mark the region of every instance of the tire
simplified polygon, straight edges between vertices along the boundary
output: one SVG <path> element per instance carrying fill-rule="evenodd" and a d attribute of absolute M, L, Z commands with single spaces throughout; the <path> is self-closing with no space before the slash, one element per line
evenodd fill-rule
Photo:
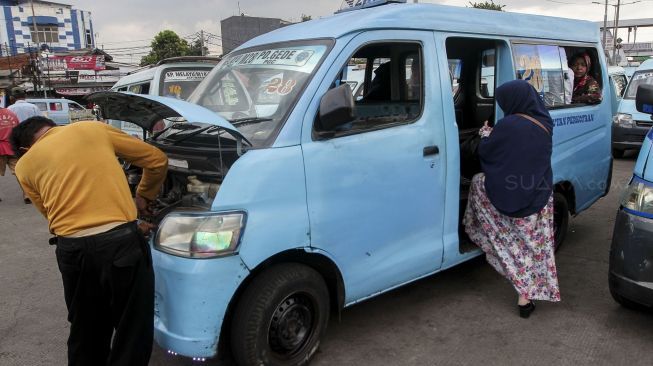
<path fill-rule="evenodd" d="M 236 307 L 231 328 L 231 346 L 234 359 L 237 365 L 246 366 L 272 365 L 277 366 L 306 365 L 318 348 L 321 337 L 326 329 L 330 310 L 329 293 L 324 280 L 318 272 L 305 265 L 293 263 L 286 263 L 273 266 L 258 275 L 246 289 Z"/>
<path fill-rule="evenodd" d="M 624 150 L 613 148 L 612 151 L 612 156 L 615 158 L 623 158 L 625 153 L 625 150 Z"/>
<path fill-rule="evenodd" d="M 568 228 L 569 216 L 569 209 L 567 201 L 564 195 L 559 192 L 554 192 L 554 247 L 556 252 L 560 247 L 565 239 Z"/>
<path fill-rule="evenodd" d="M 609 287 L 610 293 L 613 299 L 622 306 L 629 309 L 633 310 L 642 311 L 649 311 L 652 309 L 636 302 L 630 300 L 620 295 L 613 287 L 610 282 Z"/>

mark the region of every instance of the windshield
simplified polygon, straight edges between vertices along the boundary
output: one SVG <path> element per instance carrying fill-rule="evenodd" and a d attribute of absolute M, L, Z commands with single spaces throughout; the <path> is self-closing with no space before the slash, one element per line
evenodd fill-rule
<path fill-rule="evenodd" d="M 638 87 L 641 85 L 649 85 L 653 84 L 653 70 L 645 70 L 643 71 L 639 71 L 635 73 L 631 79 L 626 92 L 625 99 L 635 99 Z"/>
<path fill-rule="evenodd" d="M 316 40 L 290 43 L 283 45 L 271 45 L 244 50 L 227 56 L 216 67 L 190 97 L 188 101 L 210 109 L 229 121 L 256 147 L 268 145 L 274 137 L 307 83 L 324 57 L 331 42 Z"/>
<path fill-rule="evenodd" d="M 209 73 L 212 67 L 197 67 L 193 68 L 176 68 L 168 69 L 163 73 L 162 77 L 160 95 L 177 99 L 186 100 Z"/>

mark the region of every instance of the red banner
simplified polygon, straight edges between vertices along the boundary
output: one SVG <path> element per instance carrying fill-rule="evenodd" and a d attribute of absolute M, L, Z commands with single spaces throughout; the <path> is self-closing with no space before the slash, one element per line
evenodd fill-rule
<path fill-rule="evenodd" d="M 53 70 L 60 70 L 64 63 L 67 70 L 93 70 L 98 71 L 106 69 L 105 61 L 103 55 L 91 55 L 89 56 L 48 56 L 45 61 L 47 62 L 46 69 Z"/>

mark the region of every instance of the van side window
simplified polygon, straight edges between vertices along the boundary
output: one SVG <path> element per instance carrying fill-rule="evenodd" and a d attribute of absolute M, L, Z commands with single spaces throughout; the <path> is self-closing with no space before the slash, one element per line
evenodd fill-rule
<path fill-rule="evenodd" d="M 346 83 L 352 87 L 355 104 L 354 113 L 355 117 L 353 121 L 342 126 L 337 127 L 335 131 L 323 131 L 318 119 L 315 125 L 315 130 L 322 136 L 338 136 L 375 130 L 416 121 L 421 113 L 423 106 L 423 67 L 421 46 L 417 43 L 401 42 L 369 44 L 355 52 L 343 68 L 337 80 L 333 82 L 333 88 Z"/>
<path fill-rule="evenodd" d="M 550 45 L 541 45 L 517 44 L 513 47 L 514 62 L 517 78 L 524 80 L 531 84 L 544 100 L 546 106 L 550 108 L 565 105 L 566 89 L 564 83 L 563 67 L 558 46 Z"/>
<path fill-rule="evenodd" d="M 145 83 L 137 84 L 129 86 L 128 91 L 132 93 L 139 94 L 143 94 L 145 95 L 149 94 L 149 90 L 150 86 L 149 82 Z"/>
<path fill-rule="evenodd" d="M 50 111 L 59 111 L 63 110 L 62 103 L 58 102 L 51 102 L 50 105 Z"/>
<path fill-rule="evenodd" d="M 47 111 L 47 103 L 43 102 L 33 102 L 32 104 L 36 105 L 40 111 Z"/>
<path fill-rule="evenodd" d="M 488 98 L 494 98 L 495 80 L 495 49 L 486 49 L 481 54 L 481 60 L 479 76 L 480 77 L 479 84 L 480 88 L 479 92 L 481 97 Z"/>
<path fill-rule="evenodd" d="M 72 110 L 84 110 L 84 108 L 78 104 L 74 103 L 69 103 L 69 109 Z"/>
<path fill-rule="evenodd" d="M 513 44 L 513 53 L 516 77 L 528 81 L 538 92 L 549 109 L 553 108 L 591 104 L 581 102 L 574 97 L 574 90 L 579 88 L 570 64 L 575 54 L 584 53 L 592 54 L 590 63 L 594 66 L 587 72 L 595 81 L 600 79 L 601 72 L 595 50 L 587 50 L 577 47 L 564 47 L 553 45 Z M 601 99 L 599 94 L 597 103 Z M 598 92 L 600 95 L 600 83 Z"/>

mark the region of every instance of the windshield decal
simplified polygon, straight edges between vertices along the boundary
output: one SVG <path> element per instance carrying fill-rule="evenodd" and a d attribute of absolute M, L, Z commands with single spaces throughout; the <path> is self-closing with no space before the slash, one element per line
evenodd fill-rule
<path fill-rule="evenodd" d="M 244 65 L 280 65 L 300 67 L 305 65 L 314 53 L 314 50 L 290 49 L 271 49 L 247 53 L 234 56 L 224 62 L 223 67 L 230 67 Z"/>
<path fill-rule="evenodd" d="M 287 95 L 292 91 L 294 87 L 297 83 L 297 81 L 292 79 L 288 79 L 284 81 L 282 78 L 276 77 L 271 80 L 266 89 L 266 93 L 271 94 Z"/>
<path fill-rule="evenodd" d="M 179 70 L 175 71 L 167 71 L 165 75 L 165 81 L 200 81 L 204 79 L 208 74 L 210 70 L 196 70 L 186 71 Z"/>
<path fill-rule="evenodd" d="M 644 73 L 639 73 L 634 76 L 634 80 L 646 79 L 652 77 L 653 77 L 653 72 L 648 72 Z"/>

